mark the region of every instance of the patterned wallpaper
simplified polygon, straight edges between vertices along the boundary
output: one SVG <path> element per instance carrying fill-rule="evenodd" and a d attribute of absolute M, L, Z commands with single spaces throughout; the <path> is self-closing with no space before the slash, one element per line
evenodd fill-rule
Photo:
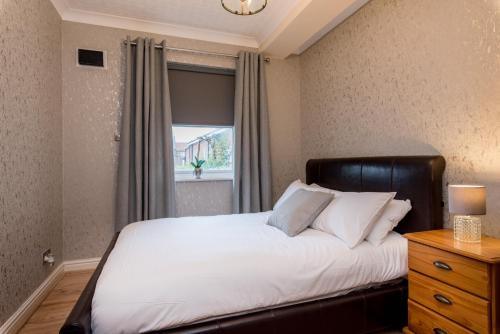
<path fill-rule="evenodd" d="M 232 190 L 233 184 L 231 180 L 211 181 L 203 180 L 205 181 L 185 181 L 176 183 L 176 205 L 177 215 L 182 217 L 187 216 L 204 216 L 209 215 L 232 214 Z"/>
<path fill-rule="evenodd" d="M 231 46 L 96 26 L 67 22 L 63 22 L 63 49 L 62 53 L 63 71 L 63 151 L 64 169 L 63 178 L 64 256 L 66 260 L 101 256 L 113 234 L 118 142 L 112 140 L 118 129 L 122 99 L 124 71 L 124 57 L 122 41 L 129 35 L 133 37 L 142 36 L 154 37 L 158 40 L 166 39 L 170 46 L 236 54 L 240 47 Z M 297 58 L 290 61 L 274 61 L 268 65 L 268 83 L 270 91 L 269 97 L 272 138 L 271 148 L 273 156 L 274 189 L 280 193 L 287 184 L 295 179 L 296 162 L 300 152 L 299 127 L 300 112 L 299 93 L 299 63 Z M 181 182 L 177 184 L 178 214 L 183 215 L 222 214 L 231 212 L 231 181 L 197 183 Z M 78 47 L 106 50 L 108 58 L 108 70 L 101 70 L 75 66 L 75 51 Z M 232 59 L 171 52 L 168 56 L 171 61 L 231 68 L 236 64 Z M 206 194 L 212 191 L 221 195 L 207 200 Z M 286 94 L 285 98 L 277 93 L 281 88 Z M 288 131 L 294 122 L 293 132 Z M 196 202 L 197 208 L 193 209 L 192 204 Z"/>
<path fill-rule="evenodd" d="M 117 159 L 119 143 L 114 141 L 114 134 L 118 133 L 124 81 L 124 64 L 125 58 L 123 41 L 128 34 L 133 38 L 140 36 L 152 37 L 159 41 L 166 39 L 169 46 L 230 53 L 236 53 L 238 48 L 210 43 L 117 29 L 67 22 L 63 22 L 63 122 L 64 198 L 63 202 L 64 230 L 64 255 L 66 260 L 100 256 L 107 246 L 114 232 Z M 75 49 L 84 48 L 107 50 L 108 70 L 103 70 L 75 66 Z M 234 67 L 234 60 L 221 57 L 209 57 L 190 54 L 171 52 L 167 57 L 172 61 L 223 67 Z M 203 192 L 190 191 L 191 187 L 188 183 L 179 183 L 177 189 L 179 212 L 197 213 L 186 209 L 183 197 L 179 198 L 179 194 L 190 194 L 185 200 L 187 204 L 200 203 L 200 214 L 210 210 L 203 206 Z M 223 184 L 219 189 L 225 190 Z M 221 213 L 226 209 L 221 207 Z"/>
<path fill-rule="evenodd" d="M 300 68 L 299 57 L 293 56 L 285 60 L 273 59 L 266 67 L 266 73 L 268 96 L 270 126 L 271 130 L 271 158 L 273 186 L 273 198 L 276 201 L 290 183 L 305 174 L 305 166 L 300 159 L 301 155 L 301 127 L 300 122 L 301 118 L 300 101 Z"/>
<path fill-rule="evenodd" d="M 500 226 L 496 218 L 500 213 L 500 75 L 500 3 L 496 0 L 420 0 L 373 0 L 299 57 L 273 61 L 266 67 L 268 80 L 274 198 L 278 196 L 291 181 L 302 175 L 308 158 L 373 155 L 443 154 L 447 161 L 446 180 L 453 183 L 478 182 L 488 186 L 488 213 L 484 228 L 488 234 L 500 236 Z M 117 144 L 113 138 L 118 129 L 123 87 L 124 62 L 122 41 L 127 35 L 163 38 L 172 46 L 236 53 L 237 47 L 68 22 L 62 22 L 48 0 L 3 0 L 0 9 L 0 137 L 0 301 L 0 324 L 37 287 L 51 270 L 40 265 L 41 251 L 50 246 L 58 258 L 74 259 L 100 256 L 113 234 Z M 178 210 L 181 215 L 230 213 L 231 185 L 227 182 L 184 182 L 177 184 Z M 108 52 L 108 70 L 98 70 L 74 66 L 76 47 L 103 49 Z M 231 59 L 170 53 L 170 61 L 225 67 L 234 67 Z M 200 194 L 215 190 L 220 196 L 208 200 Z M 63 220 L 64 238 L 60 235 Z M 63 124 L 61 128 L 61 99 Z"/>
<path fill-rule="evenodd" d="M 397 0 L 373 0 L 301 55 L 302 161 L 309 158 L 376 155 L 442 154 L 447 161 L 446 180 L 451 183 L 477 182 L 488 186 L 487 214 L 484 226 L 485 233 L 500 237 L 500 32 L 500 2 L 496 0 Z"/>
<path fill-rule="evenodd" d="M 62 176 L 61 78 L 61 19 L 48 0 L 1 0 L 0 5 L 0 199 L 0 326 L 55 268 L 42 265 L 42 251 L 51 247 L 59 265 L 62 258 Z"/>

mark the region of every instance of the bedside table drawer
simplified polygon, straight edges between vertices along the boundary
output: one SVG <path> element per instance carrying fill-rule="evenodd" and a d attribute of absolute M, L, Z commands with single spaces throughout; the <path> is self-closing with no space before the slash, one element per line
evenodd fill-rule
<path fill-rule="evenodd" d="M 468 330 L 467 329 L 424 307 L 410 300 L 408 301 L 409 321 L 409 329 L 413 332 L 419 334 L 473 334 L 473 332 Z"/>
<path fill-rule="evenodd" d="M 490 295 L 488 269 L 487 264 L 482 262 L 467 258 L 462 256 L 410 241 L 409 244 L 409 268 L 432 277 L 469 292 L 488 299 Z"/>
<path fill-rule="evenodd" d="M 460 324 L 461 325 L 479 333 L 488 333 L 489 327 L 489 302 L 481 298 L 445 284 L 426 276 L 410 270 L 408 278 L 409 282 L 409 298 L 430 309 Z"/>

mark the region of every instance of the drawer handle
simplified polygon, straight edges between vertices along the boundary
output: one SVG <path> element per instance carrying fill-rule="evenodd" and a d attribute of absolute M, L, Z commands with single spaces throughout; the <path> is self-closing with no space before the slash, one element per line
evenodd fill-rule
<path fill-rule="evenodd" d="M 439 328 L 434 328 L 433 331 L 435 334 L 448 334 L 446 331 Z"/>
<path fill-rule="evenodd" d="M 439 261 L 434 261 L 433 263 L 435 267 L 439 268 L 437 269 L 441 269 L 445 270 L 450 271 L 452 270 L 451 266 L 450 266 L 447 264 L 443 262 Z"/>
<path fill-rule="evenodd" d="M 448 305 L 452 305 L 452 301 L 440 294 L 435 294 L 433 297 L 439 302 Z"/>

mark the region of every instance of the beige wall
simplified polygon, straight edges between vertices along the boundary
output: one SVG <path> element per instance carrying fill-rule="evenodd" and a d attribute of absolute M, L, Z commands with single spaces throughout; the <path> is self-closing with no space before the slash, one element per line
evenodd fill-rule
<path fill-rule="evenodd" d="M 227 214 L 232 214 L 232 190 L 233 184 L 231 180 L 213 181 L 204 180 L 202 181 L 181 181 L 176 183 L 176 209 L 177 215 L 182 217 L 189 216 L 201 216 Z"/>
<path fill-rule="evenodd" d="M 273 61 L 265 67 L 268 81 L 274 199 L 292 180 L 304 175 L 304 165 L 308 158 L 374 155 L 443 154 L 447 161 L 446 180 L 453 183 L 478 182 L 488 186 L 488 213 L 485 225 L 486 233 L 500 237 L 500 227 L 496 217 L 500 215 L 500 34 L 496 30 L 500 25 L 500 6 L 497 0 L 440 0 L 374 0 L 299 57 Z M 118 130 L 123 87 L 124 62 L 122 41 L 127 35 L 165 38 L 171 46 L 235 53 L 238 47 L 66 22 L 61 25 L 59 17 L 48 1 L 40 0 L 6 1 L 0 7 L 0 68 L 0 179 L 0 324 L 4 321 L 51 271 L 40 264 L 41 252 L 50 246 L 60 261 L 63 253 L 66 259 L 100 256 L 113 234 L 117 144 L 112 138 Z M 177 188 L 178 208 L 181 215 L 230 213 L 231 182 L 182 182 Z M 76 47 L 103 49 L 108 52 L 108 70 L 97 70 L 74 66 Z M 168 58 L 173 61 L 224 67 L 235 67 L 232 59 L 171 53 Z M 212 191 L 220 195 L 207 199 L 206 194 Z"/>
<path fill-rule="evenodd" d="M 63 144 L 64 177 L 63 181 L 64 253 L 65 259 L 74 259 L 100 256 L 108 244 L 114 232 L 115 200 L 118 142 L 114 142 L 114 134 L 118 133 L 124 81 L 124 47 L 122 43 L 128 34 L 132 37 L 146 36 L 155 38 L 159 41 L 165 39 L 170 46 L 228 53 L 237 53 L 237 47 L 131 31 L 67 22 L 63 22 L 63 125 L 64 129 Z M 207 191 L 191 192 L 193 185 L 184 182 L 178 184 L 177 195 L 179 213 L 195 214 L 199 212 L 186 209 L 188 204 L 197 203 L 200 215 L 211 211 L 210 203 L 203 200 L 206 196 Z M 104 70 L 79 67 L 75 65 L 75 49 L 84 48 L 107 50 L 108 69 Z M 222 57 L 211 57 L 172 52 L 167 55 L 170 61 L 225 67 L 234 67 L 234 60 Z M 205 190 L 210 183 L 204 184 L 198 183 L 200 190 Z M 223 184 L 214 186 L 224 192 L 227 188 Z M 225 213 L 227 205 L 219 207 L 221 213 Z M 185 199 L 181 194 L 191 194 Z M 214 204 L 222 205 L 220 201 Z M 223 198 L 231 195 L 225 194 Z"/>
<path fill-rule="evenodd" d="M 300 177 L 305 172 L 305 166 L 300 159 L 301 155 L 300 96 L 300 65 L 298 57 L 291 57 L 285 60 L 272 59 L 271 63 L 267 65 L 266 71 L 270 124 L 272 176 L 273 182 L 273 196 L 275 202 L 290 183 Z"/>
<path fill-rule="evenodd" d="M 500 24 L 500 4 L 498 0 L 439 0 L 400 0 L 373 0 L 358 12 L 330 33 L 301 56 L 302 161 L 315 157 L 330 157 L 380 155 L 441 154 L 447 159 L 446 180 L 452 183 L 476 182 L 488 186 L 488 213 L 484 227 L 486 233 L 500 237 L 500 150 Z"/>
<path fill-rule="evenodd" d="M 166 39 L 169 46 L 199 49 L 234 54 L 242 48 L 237 47 L 103 27 L 67 22 L 63 22 L 63 121 L 64 199 L 63 203 L 64 229 L 64 259 L 74 259 L 100 256 L 114 233 L 113 229 L 118 143 L 113 140 L 114 134 L 118 131 L 124 78 L 124 58 L 122 41 L 129 35 L 133 37 L 142 36 L 154 37 L 158 40 Z M 300 128 L 296 125 L 294 133 L 290 133 L 290 141 L 286 140 L 287 130 L 293 120 L 299 120 L 298 58 L 289 63 L 282 61 L 270 64 L 268 75 L 270 90 L 276 92 L 282 84 L 293 99 L 282 105 L 273 100 L 275 95 L 270 93 L 271 126 L 281 135 L 272 137 L 273 162 L 273 171 L 277 176 L 274 189 L 281 189 L 283 180 L 293 179 L 290 163 L 284 160 L 294 158 L 300 152 L 298 136 Z M 231 212 L 231 182 L 181 182 L 177 184 L 177 208 L 180 215 L 222 214 Z M 77 47 L 107 50 L 108 70 L 91 69 L 75 66 L 75 51 Z M 234 59 L 172 52 L 167 57 L 172 61 L 230 68 L 235 68 Z M 295 155 L 288 150 L 287 142 L 294 143 Z M 288 116 L 291 120 L 281 121 L 281 116 Z M 216 193 L 220 195 L 212 198 L 209 193 Z M 281 163 L 286 168 L 279 168 Z"/>
<path fill-rule="evenodd" d="M 42 252 L 49 247 L 53 250 L 59 265 L 62 258 L 62 212 L 61 103 L 61 19 L 48 0 L 1 0 L 0 5 L 0 326 L 39 285 L 53 269 L 42 265 Z"/>

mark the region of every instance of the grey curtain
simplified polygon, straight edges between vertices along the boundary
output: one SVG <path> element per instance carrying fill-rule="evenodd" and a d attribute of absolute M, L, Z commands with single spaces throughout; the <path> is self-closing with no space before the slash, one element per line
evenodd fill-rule
<path fill-rule="evenodd" d="M 126 49 L 126 72 L 124 106 L 122 117 L 118 173 L 117 214 L 116 230 L 120 230 L 129 223 L 144 220 L 175 216 L 175 190 L 172 125 L 165 41 L 162 42 L 163 48 L 155 49 L 155 40 L 138 38 L 135 45 L 131 45 L 129 37 Z"/>
<path fill-rule="evenodd" d="M 244 213 L 266 211 L 272 208 L 270 151 L 269 146 L 269 125 L 266 86 L 264 71 L 264 59 L 262 55 L 246 52 L 240 52 L 236 67 L 235 98 L 235 140 L 234 169 L 235 167 L 233 198 L 233 213 Z"/>

